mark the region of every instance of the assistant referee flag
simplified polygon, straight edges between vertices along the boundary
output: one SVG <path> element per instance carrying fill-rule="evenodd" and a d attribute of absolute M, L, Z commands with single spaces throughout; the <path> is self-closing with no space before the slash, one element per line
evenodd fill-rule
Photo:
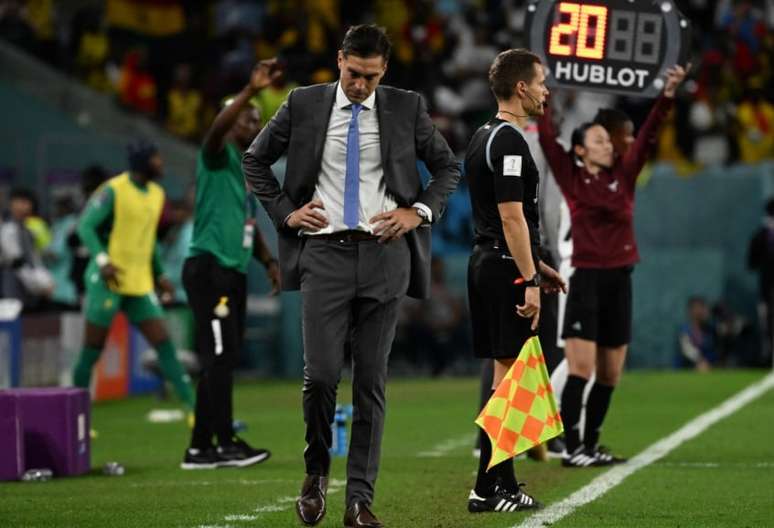
<path fill-rule="evenodd" d="M 532 337 L 524 344 L 517 359 L 475 421 L 487 434 L 492 444 L 492 456 L 487 469 L 561 434 L 563 430 L 562 422 L 553 393 L 540 343 L 538 337 Z"/>

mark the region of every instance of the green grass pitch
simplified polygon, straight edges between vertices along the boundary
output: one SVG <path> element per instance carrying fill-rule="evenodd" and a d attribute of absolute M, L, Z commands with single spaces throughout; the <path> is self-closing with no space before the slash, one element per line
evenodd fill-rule
<path fill-rule="evenodd" d="M 100 436 L 92 443 L 93 472 L 86 476 L 42 482 L 0 483 L 0 527 L 75 527 L 79 528 L 160 527 L 299 527 L 292 506 L 303 476 L 303 428 L 299 383 L 257 381 L 238 384 L 235 396 L 236 416 L 250 424 L 244 437 L 255 445 L 273 450 L 270 461 L 252 468 L 187 471 L 177 469 L 190 433 L 183 423 L 151 424 L 144 419 L 150 409 L 171 406 L 146 397 L 94 405 L 92 421 Z M 774 392 L 768 393 L 655 463 L 638 472 L 605 495 L 555 524 L 559 527 L 757 527 L 774 525 L 774 451 L 771 440 L 774 429 Z M 388 411 L 381 469 L 374 510 L 389 528 L 510 528 L 525 518 L 525 513 L 468 515 L 465 500 L 474 480 L 476 461 L 471 456 L 478 391 L 475 379 L 395 380 L 388 385 Z M 662 372 L 627 372 L 615 396 L 602 441 L 624 455 L 633 455 L 764 375 L 757 371 L 721 371 L 705 374 Z M 527 490 L 546 504 L 561 500 L 605 470 L 601 469 L 562 469 L 556 460 L 544 464 L 520 459 L 515 463 L 519 480 L 528 482 Z M 345 459 L 334 459 L 328 514 L 320 527 L 342 527 Z M 125 477 L 102 476 L 100 466 L 115 459 L 126 466 Z M 339 401 L 350 401 L 349 385 L 341 384 Z"/>

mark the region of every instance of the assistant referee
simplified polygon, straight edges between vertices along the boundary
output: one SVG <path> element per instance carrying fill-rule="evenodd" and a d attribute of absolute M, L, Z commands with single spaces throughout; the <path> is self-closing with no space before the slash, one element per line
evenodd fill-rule
<path fill-rule="evenodd" d="M 247 192 L 241 166 L 241 155 L 261 129 L 261 115 L 250 100 L 280 74 L 276 60 L 261 61 L 254 69 L 249 82 L 238 95 L 226 103 L 208 131 L 197 161 L 194 229 L 189 256 L 183 267 L 183 283 L 193 312 L 196 329 L 196 347 L 202 368 L 197 391 L 195 422 L 190 444 L 181 465 L 182 469 L 206 469 L 226 466 L 243 467 L 264 461 L 270 456 L 269 451 L 254 448 L 233 433 L 233 373 L 242 345 L 246 311 L 246 271 L 252 256 L 265 266 L 275 294 L 279 289 L 279 269 L 256 226 L 255 215 L 257 205 L 252 195 Z"/>
<path fill-rule="evenodd" d="M 468 293 L 473 331 L 473 345 L 475 357 L 494 359 L 493 389 L 497 387 L 515 360 L 524 343 L 536 333 L 539 322 L 541 275 L 544 289 L 554 291 L 565 288 L 557 272 L 539 261 L 538 170 L 522 131 L 530 117 L 541 115 L 547 92 L 542 64 L 537 56 L 525 49 L 512 49 L 498 54 L 490 69 L 489 82 L 498 104 L 498 114 L 474 134 L 467 150 L 464 172 L 469 181 L 475 231 L 475 244 L 468 266 Z M 470 512 L 512 512 L 539 507 L 539 503 L 520 489 L 514 473 L 513 458 L 503 462 L 486 471 L 493 450 L 486 432 L 480 430 L 481 453 L 475 487 L 470 493 L 467 506 Z"/>
<path fill-rule="evenodd" d="M 573 247 L 572 264 L 576 269 L 571 278 L 563 331 L 569 375 L 561 397 L 561 409 L 565 430 L 566 453 L 561 464 L 566 467 L 602 466 L 626 461 L 598 445 L 600 432 L 611 401 L 613 391 L 621 376 L 631 335 L 632 317 L 632 296 L 631 271 L 639 259 L 633 225 L 636 180 L 647 160 L 656 141 L 658 131 L 672 105 L 676 90 L 687 73 L 681 66 L 667 69 L 663 94 L 655 101 L 648 117 L 631 145 L 622 156 L 615 158 L 613 145 L 606 129 L 599 123 L 585 123 L 572 132 L 572 151 L 566 152 L 557 142 L 557 133 L 548 110 L 538 121 L 540 143 L 570 209 Z M 596 379 L 588 396 L 584 431 L 579 430 L 583 391 L 590 377 L 596 370 Z"/>

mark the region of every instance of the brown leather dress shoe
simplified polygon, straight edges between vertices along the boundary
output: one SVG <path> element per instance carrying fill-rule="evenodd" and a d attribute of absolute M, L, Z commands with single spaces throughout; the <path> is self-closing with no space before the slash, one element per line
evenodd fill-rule
<path fill-rule="evenodd" d="M 323 476 L 315 475 L 308 475 L 305 479 L 302 488 L 300 497 L 296 500 L 296 512 L 302 523 L 308 526 L 313 526 L 319 523 L 325 515 L 326 511 L 326 496 L 328 484 L 328 478 Z"/>
<path fill-rule="evenodd" d="M 360 502 L 353 502 L 345 512 L 343 523 L 345 528 L 383 528 L 384 525 L 376 518 L 370 510 L 367 504 Z"/>

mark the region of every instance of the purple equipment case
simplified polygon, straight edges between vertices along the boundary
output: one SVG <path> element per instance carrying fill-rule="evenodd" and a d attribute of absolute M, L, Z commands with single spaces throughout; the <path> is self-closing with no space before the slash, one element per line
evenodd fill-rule
<path fill-rule="evenodd" d="M 20 403 L 16 396 L 6 391 L 0 391 L 0 480 L 18 480 L 25 470 L 25 453 L 24 449 L 22 415 Z"/>
<path fill-rule="evenodd" d="M 90 396 L 87 390 L 74 388 L 30 388 L 5 391 L 16 396 L 22 417 L 24 440 L 25 468 L 50 468 L 57 477 L 77 475 L 90 471 Z"/>

